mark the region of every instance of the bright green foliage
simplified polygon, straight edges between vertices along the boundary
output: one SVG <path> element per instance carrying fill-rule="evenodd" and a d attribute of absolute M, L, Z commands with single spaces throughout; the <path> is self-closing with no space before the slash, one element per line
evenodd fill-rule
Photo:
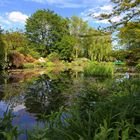
<path fill-rule="evenodd" d="M 76 39 L 72 36 L 68 35 L 70 36 L 66 35 L 68 36 L 64 36 L 61 41 L 61 42 L 58 43 L 59 49 L 59 51 L 60 59 L 65 60 L 72 60 L 73 58 L 73 54 L 72 54 L 74 46 L 76 42 Z"/>
<path fill-rule="evenodd" d="M 26 69 L 26 68 L 31 69 L 31 68 L 35 68 L 35 64 L 33 63 L 25 63 L 21 66 Z"/>
<path fill-rule="evenodd" d="M 4 33 L 3 32 L 2 38 L 5 45 L 5 62 L 9 63 L 11 60 L 9 58 L 10 55 L 16 52 L 17 52 L 27 55 L 29 53 L 28 42 L 26 38 L 24 33 L 20 31 L 14 31 L 8 32 L 8 31 Z"/>
<path fill-rule="evenodd" d="M 73 49 L 73 57 L 76 58 L 77 58 L 82 55 L 83 51 L 83 47 L 82 44 L 83 38 L 80 36 L 87 34 L 89 26 L 88 28 L 88 26 L 87 22 L 85 22 L 80 18 L 76 16 L 72 16 L 74 17 L 71 17 L 70 22 L 70 26 L 69 24 L 70 28 L 70 34 L 74 37 L 76 41 L 74 46 Z"/>
<path fill-rule="evenodd" d="M 19 31 L 14 31 L 8 32 L 8 31 L 3 34 L 3 39 L 5 43 L 7 50 L 8 51 L 14 51 L 19 49 L 19 51 L 22 47 L 23 48 L 25 49 L 27 46 L 26 40 L 24 35 L 25 34 Z"/>
<path fill-rule="evenodd" d="M 40 52 L 35 51 L 35 49 L 33 47 L 29 46 L 30 47 L 26 50 L 28 50 L 27 54 L 31 55 L 32 57 L 37 59 L 41 57 L 39 53 Z M 24 48 L 23 50 L 25 51 Z M 20 50 L 20 52 L 21 52 L 21 51 Z M 23 52 L 23 54 L 24 54 L 24 53 Z"/>
<path fill-rule="evenodd" d="M 111 43 L 111 35 L 109 34 L 105 34 L 105 35 L 99 31 L 95 30 L 93 30 L 92 27 L 89 31 L 89 35 L 91 36 L 87 37 L 87 42 L 89 42 L 87 46 L 88 46 L 87 51 L 88 49 L 87 55 L 88 53 L 88 58 L 89 58 L 93 61 L 107 61 L 105 60 L 109 61 L 110 59 L 110 54 L 112 50 Z"/>
<path fill-rule="evenodd" d="M 95 28 L 90 28 L 87 23 L 88 22 L 84 22 L 81 18 L 74 16 L 70 19 L 70 31 L 71 35 L 75 38 L 76 41 L 74 46 L 73 49 L 73 57 L 76 58 L 81 57 L 85 57 L 92 60 L 96 61 L 100 61 L 109 60 L 109 56 L 112 49 L 111 46 L 111 34 L 99 31 L 94 29 Z"/>
<path fill-rule="evenodd" d="M 103 63 L 94 62 L 90 62 L 86 64 L 84 70 L 84 74 L 88 76 L 103 76 L 112 77 L 114 74 L 114 67 L 113 63 L 108 63 L 110 62 L 106 63 L 102 62 Z"/>
<path fill-rule="evenodd" d="M 51 62 L 55 61 L 59 61 L 60 57 L 58 53 L 54 52 L 51 53 L 46 57 L 50 60 L 48 61 L 53 61 Z"/>
<path fill-rule="evenodd" d="M 26 34 L 31 43 L 33 43 L 34 47 L 35 47 L 36 51 L 41 52 L 39 53 L 43 56 L 45 56 L 51 52 L 56 51 L 60 52 L 59 51 L 59 49 L 57 43 L 60 42 L 64 35 L 68 34 L 68 23 L 66 19 L 64 19 L 60 16 L 56 14 L 52 11 L 48 10 L 38 10 L 32 15 L 31 16 L 31 17 L 27 19 L 26 28 Z"/>

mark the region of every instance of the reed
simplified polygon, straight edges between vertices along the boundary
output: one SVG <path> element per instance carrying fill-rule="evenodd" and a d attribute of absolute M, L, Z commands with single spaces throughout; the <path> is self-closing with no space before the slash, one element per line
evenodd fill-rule
<path fill-rule="evenodd" d="M 86 64 L 84 68 L 84 74 L 87 76 L 103 76 L 112 77 L 114 74 L 114 64 L 110 62 L 100 62 L 102 63 L 94 62 L 90 62 Z"/>

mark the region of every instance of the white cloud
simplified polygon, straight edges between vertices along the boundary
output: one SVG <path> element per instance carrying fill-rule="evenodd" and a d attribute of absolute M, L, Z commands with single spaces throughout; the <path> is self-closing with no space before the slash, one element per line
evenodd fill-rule
<path fill-rule="evenodd" d="M 23 12 L 17 11 L 11 11 L 13 12 L 0 13 L 0 25 L 2 28 L 7 30 L 8 29 L 12 29 L 13 30 L 18 28 L 19 29 L 24 29 L 25 22 L 28 17 L 27 15 L 22 13 Z"/>
<path fill-rule="evenodd" d="M 97 4 L 100 4 L 104 2 L 109 2 L 109 0 L 24 0 L 27 1 L 31 1 L 43 4 L 47 4 L 52 5 L 57 7 L 66 8 L 83 8 L 92 7 Z"/>
<path fill-rule="evenodd" d="M 40 3 L 45 3 L 47 1 L 45 0 L 30 0 L 32 1 Z"/>
<path fill-rule="evenodd" d="M 87 5 L 83 5 L 80 3 L 76 2 L 73 0 L 25 0 L 27 1 L 31 1 L 36 2 L 41 4 L 45 4 L 54 5 L 57 7 L 64 8 L 77 8 L 84 7 Z"/>
<path fill-rule="evenodd" d="M 95 20 L 96 23 L 107 24 L 109 24 L 109 21 L 105 19 L 106 20 Z"/>
<path fill-rule="evenodd" d="M 100 8 L 102 11 L 112 11 L 113 10 L 113 6 L 111 5 L 105 5 Z"/>
<path fill-rule="evenodd" d="M 90 16 L 82 16 L 82 18 L 83 20 L 91 23 L 102 24 L 109 24 L 109 21 L 105 19 L 106 20 L 99 20 L 95 19 Z"/>
<path fill-rule="evenodd" d="M 24 24 L 26 20 L 28 17 L 27 15 L 22 13 L 18 11 L 12 11 L 14 12 L 8 13 L 8 18 L 10 21 Z"/>
<path fill-rule="evenodd" d="M 109 21 L 107 19 L 101 20 L 96 19 L 95 17 L 99 17 L 101 13 L 111 13 L 112 9 L 113 11 L 113 6 L 110 4 L 107 5 L 107 4 L 103 6 L 98 7 L 100 6 L 92 8 L 90 8 L 86 10 L 82 13 L 81 12 L 81 17 L 85 20 L 93 23 L 102 24 L 109 24 Z M 114 17 L 112 20 L 112 22 L 117 22 L 121 19 L 118 17 Z M 105 0 L 100 0 L 103 1 Z"/>
<path fill-rule="evenodd" d="M 114 17 L 110 20 L 113 22 L 118 22 L 123 18 L 121 16 L 117 16 L 115 17 Z"/>

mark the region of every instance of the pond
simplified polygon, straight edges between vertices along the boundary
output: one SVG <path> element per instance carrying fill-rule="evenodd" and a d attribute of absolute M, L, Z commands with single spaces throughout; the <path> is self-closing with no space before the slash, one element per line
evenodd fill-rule
<path fill-rule="evenodd" d="M 37 70 L 27 70 L 5 71 L 0 72 L 0 116 L 8 109 L 12 110 L 12 111 L 16 116 L 13 121 L 13 125 L 18 126 L 18 129 L 24 130 L 28 130 L 32 129 L 36 125 L 40 126 L 38 127 L 43 127 L 44 123 L 42 119 L 42 115 L 48 115 L 52 112 L 58 111 L 60 107 L 68 107 L 72 105 L 75 97 L 76 99 L 82 91 L 88 91 L 96 87 L 100 90 L 104 97 L 106 96 L 105 87 L 108 86 L 117 79 L 122 79 L 123 75 L 119 75 L 115 78 L 91 77 L 85 77 L 83 73 L 70 70 L 62 71 L 54 71 L 48 72 L 44 69 L 39 69 Z M 25 139 L 26 135 L 20 135 L 21 139 Z"/>

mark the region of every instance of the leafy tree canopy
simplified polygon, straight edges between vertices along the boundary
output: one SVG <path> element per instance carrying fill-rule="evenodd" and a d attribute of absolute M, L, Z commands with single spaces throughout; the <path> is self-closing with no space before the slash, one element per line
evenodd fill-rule
<path fill-rule="evenodd" d="M 26 34 L 31 43 L 33 43 L 36 48 L 37 52 L 38 51 L 45 56 L 51 52 L 52 52 L 57 49 L 58 49 L 57 42 L 60 42 L 65 34 L 68 34 L 68 21 L 55 13 L 53 11 L 47 10 L 38 10 L 32 15 L 31 16 L 31 17 L 27 19 L 26 26 Z"/>

